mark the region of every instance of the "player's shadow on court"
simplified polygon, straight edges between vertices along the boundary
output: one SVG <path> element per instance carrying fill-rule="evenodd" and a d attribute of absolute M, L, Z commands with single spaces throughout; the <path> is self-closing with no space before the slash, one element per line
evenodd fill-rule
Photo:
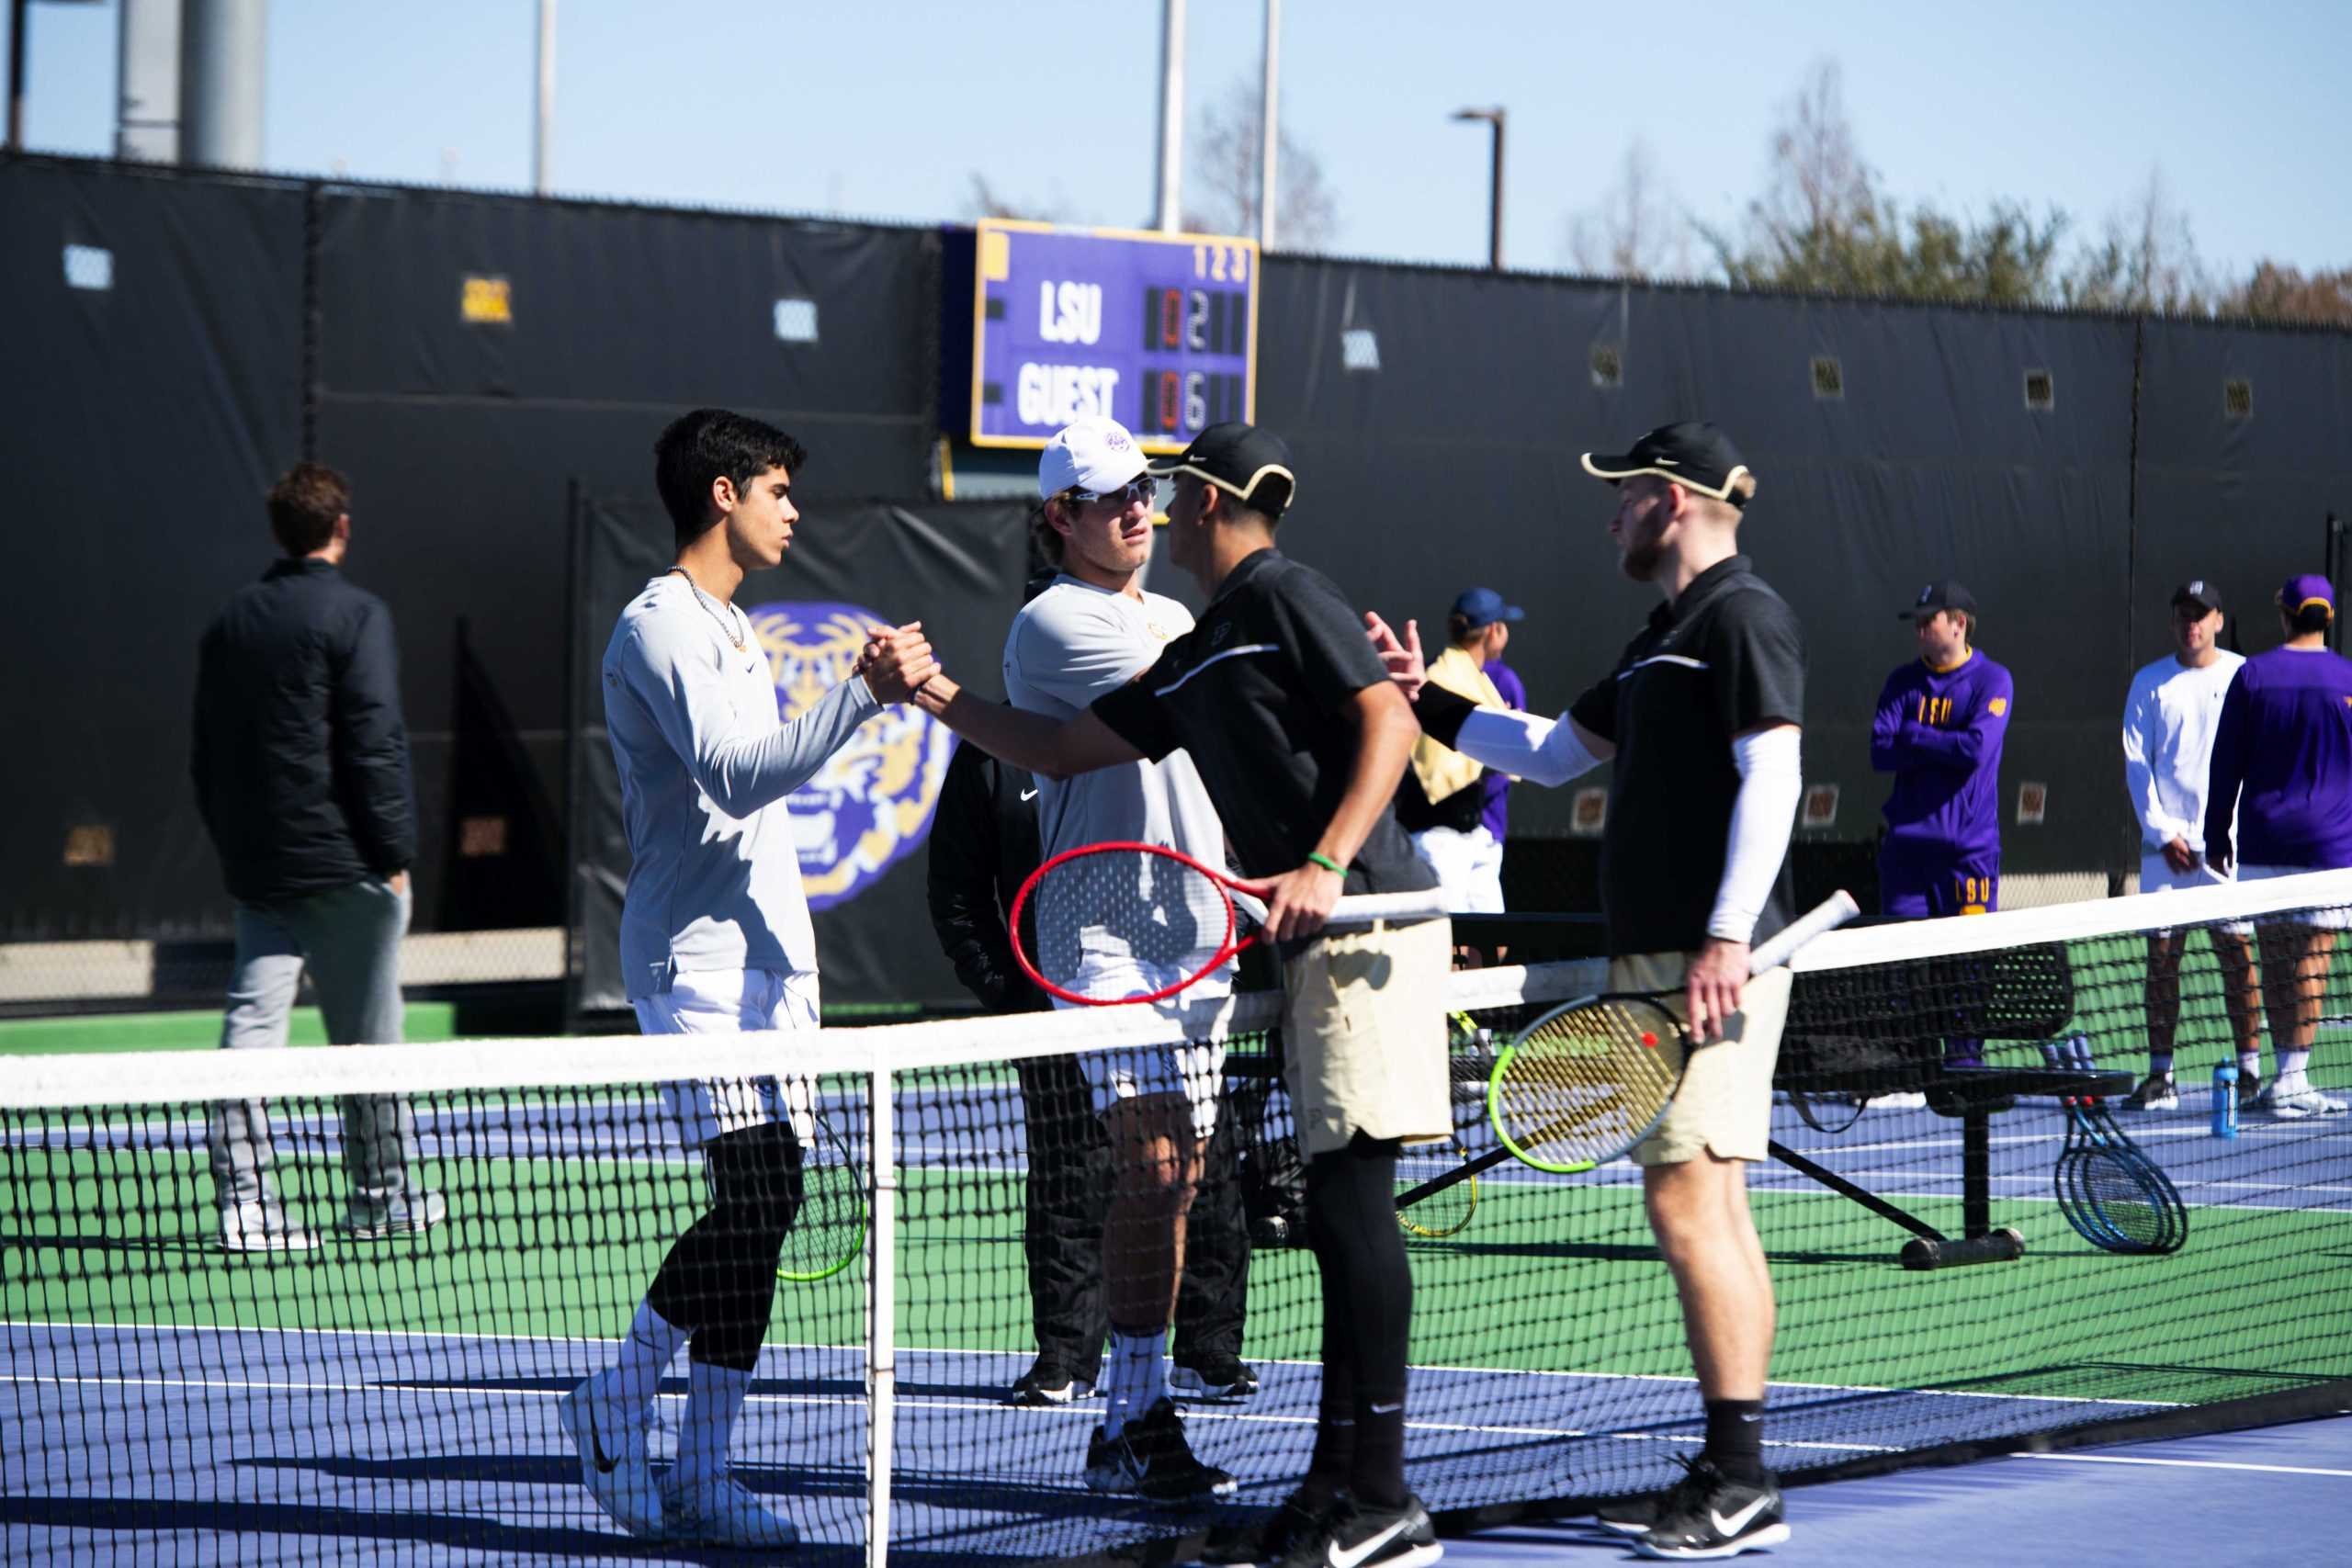
<path fill-rule="evenodd" d="M 389 1389 L 493 1391 L 565 1394 L 579 1383 L 573 1375 L 495 1377 L 453 1376 L 376 1380 L 372 1386 Z M 862 1399 L 866 1389 L 862 1377 L 798 1377 L 759 1375 L 749 1387 L 752 1397 L 813 1396 Z M 989 1404 L 1003 1404 L 1009 1390 L 1004 1382 L 932 1382 L 901 1374 L 895 1382 L 900 1395 L 939 1398 L 967 1398 Z M 683 1396 L 689 1391 L 685 1378 L 672 1376 L 662 1381 L 661 1393 Z"/>
<path fill-rule="evenodd" d="M 0 1524 L 121 1534 L 126 1558 L 153 1543 L 134 1544 L 132 1534 L 216 1532 L 313 1540 L 371 1540 L 455 1548 L 563 1562 L 647 1560 L 737 1565 L 748 1560 L 741 1551 L 636 1540 L 610 1530 L 559 1526 L 521 1526 L 482 1517 L 424 1512 L 388 1514 L 315 1505 L 210 1502 L 150 1498 L 0 1496 Z M 831 1568 L 855 1568 L 865 1560 L 862 1546 L 804 1541 L 793 1553 L 793 1562 Z M 907 1561 L 921 1562 L 928 1555 L 918 1550 L 904 1554 Z M 957 1553 L 955 1562 L 986 1562 L 969 1553 Z M 571 1464 L 570 1482 L 578 1486 L 577 1462 Z M 292 1549 L 289 1558 L 306 1554 Z"/>
<path fill-rule="evenodd" d="M 1410 1248 L 1417 1255 L 1456 1255 L 1467 1258 L 1527 1258 L 1664 1265 L 1656 1245 L 1557 1242 L 1487 1242 L 1442 1240 L 1414 1240 Z M 1890 1252 L 1767 1251 L 1768 1259 L 1774 1264 L 1808 1265 L 1829 1264 L 1888 1264 L 1893 1258 Z"/>

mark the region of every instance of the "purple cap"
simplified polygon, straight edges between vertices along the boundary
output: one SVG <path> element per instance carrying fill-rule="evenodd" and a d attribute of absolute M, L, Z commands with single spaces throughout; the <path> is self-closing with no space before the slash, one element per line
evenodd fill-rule
<path fill-rule="evenodd" d="M 2313 604 L 2324 604 L 2333 614 L 2335 607 L 2334 591 L 2327 578 L 2318 573 L 2305 573 L 2290 578 L 2278 592 L 2278 602 L 2290 615 Z"/>

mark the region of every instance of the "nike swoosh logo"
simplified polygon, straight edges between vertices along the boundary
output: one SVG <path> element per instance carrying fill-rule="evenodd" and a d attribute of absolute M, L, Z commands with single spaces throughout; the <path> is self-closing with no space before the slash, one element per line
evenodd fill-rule
<path fill-rule="evenodd" d="M 1330 1568 L 1355 1568 L 1403 1532 L 1409 1521 L 1401 1519 L 1351 1549 L 1343 1549 L 1338 1540 L 1332 1540 L 1327 1550 L 1327 1559 Z"/>
<path fill-rule="evenodd" d="M 1403 1406 L 1401 1402 L 1385 1405 L 1376 1403 L 1370 1404 L 1370 1410 L 1374 1413 L 1383 1415 L 1401 1410 Z"/>
<path fill-rule="evenodd" d="M 1024 802 L 1033 799 L 1040 793 L 1038 789 L 1034 788 L 1021 793 L 1020 799 Z"/>
<path fill-rule="evenodd" d="M 607 1456 L 602 1448 L 600 1436 L 597 1431 L 594 1405 L 591 1402 L 585 1412 L 587 1422 L 590 1427 L 594 1461 L 601 1472 L 609 1473 L 616 1468 L 616 1461 Z"/>
<path fill-rule="evenodd" d="M 1770 1498 L 1768 1495 L 1758 1498 L 1728 1517 L 1711 1508 L 1709 1515 L 1717 1532 L 1726 1537 L 1735 1536 L 1770 1504 Z"/>

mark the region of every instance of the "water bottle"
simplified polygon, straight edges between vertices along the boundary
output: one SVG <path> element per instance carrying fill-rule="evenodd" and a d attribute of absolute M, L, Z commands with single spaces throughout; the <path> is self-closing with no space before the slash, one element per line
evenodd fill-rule
<path fill-rule="evenodd" d="M 2239 1070 L 2233 1062 L 2224 1061 L 2213 1067 L 2211 1114 L 2211 1135 L 2216 1138 L 2233 1139 L 2238 1136 L 2237 1088 Z"/>

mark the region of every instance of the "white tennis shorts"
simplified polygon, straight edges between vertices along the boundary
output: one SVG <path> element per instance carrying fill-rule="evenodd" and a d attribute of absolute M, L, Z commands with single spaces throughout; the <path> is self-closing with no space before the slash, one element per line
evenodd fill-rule
<path fill-rule="evenodd" d="M 819 985 L 815 973 L 756 969 L 674 973 L 668 990 L 633 1003 L 644 1035 L 726 1034 L 748 1031 L 814 1032 L 819 1024 Z M 715 1137 L 759 1124 L 788 1120 L 804 1146 L 814 1141 L 814 1085 L 808 1077 L 786 1076 L 735 1079 L 699 1079 L 665 1082 L 658 1086 L 664 1106 L 687 1147 L 697 1147 Z"/>

